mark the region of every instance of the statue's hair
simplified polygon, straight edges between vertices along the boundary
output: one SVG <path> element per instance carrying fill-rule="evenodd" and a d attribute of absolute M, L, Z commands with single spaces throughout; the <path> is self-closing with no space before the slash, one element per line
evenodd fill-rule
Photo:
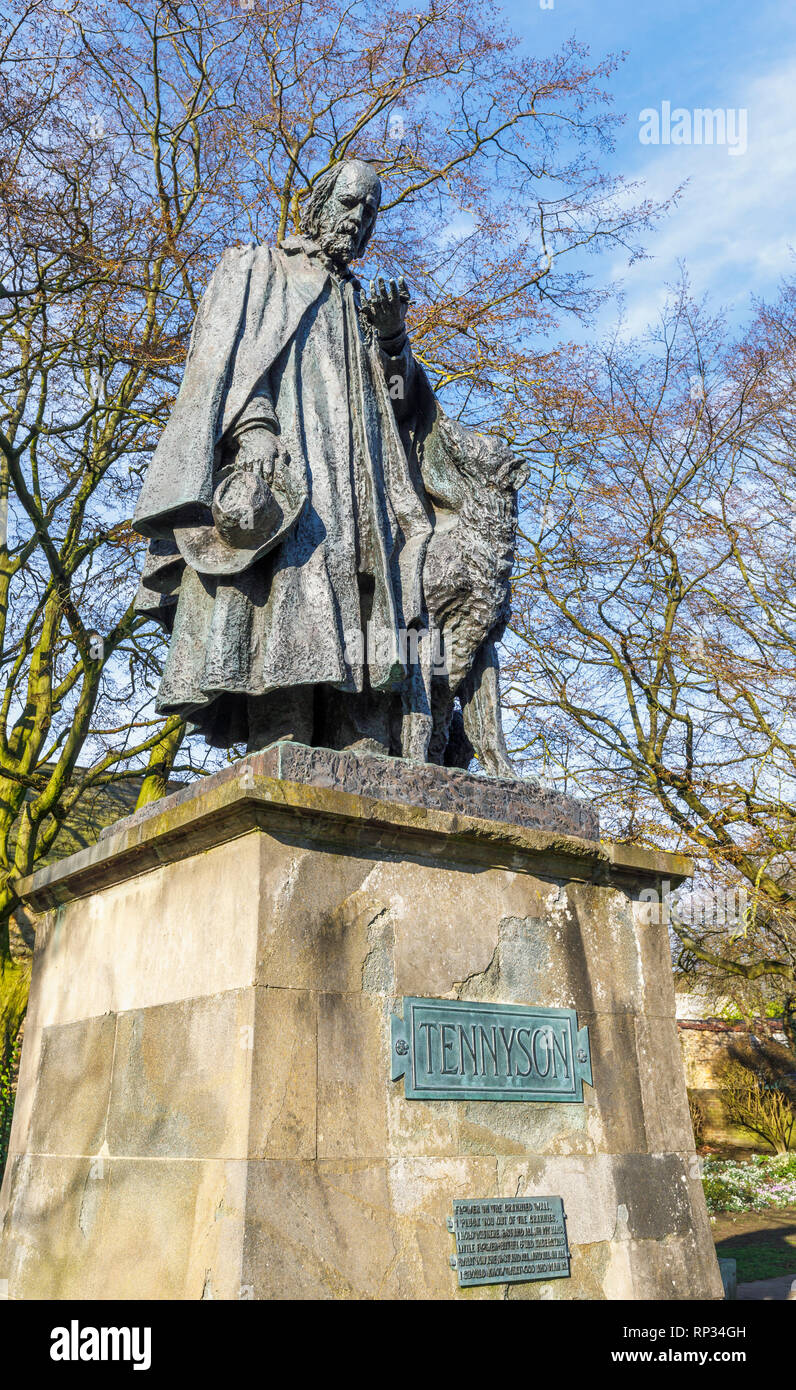
<path fill-rule="evenodd" d="M 317 181 L 312 189 L 301 217 L 301 232 L 312 239 L 317 239 L 320 231 L 320 223 L 323 210 L 333 192 L 344 169 L 351 163 L 359 163 L 370 169 L 377 177 L 377 210 L 380 205 L 382 192 L 381 185 L 376 169 L 365 160 L 353 159 L 343 159 L 332 165 Z M 360 247 L 360 255 L 364 251 L 373 231 L 373 227 Z"/>

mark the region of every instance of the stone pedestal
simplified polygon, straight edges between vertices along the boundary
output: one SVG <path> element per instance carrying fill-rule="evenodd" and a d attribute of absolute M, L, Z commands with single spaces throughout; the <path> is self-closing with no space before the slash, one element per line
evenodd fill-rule
<path fill-rule="evenodd" d="M 687 860 L 598 843 L 584 808 L 538 793 L 524 825 L 499 819 L 494 783 L 452 779 L 448 810 L 435 792 L 446 785 L 442 768 L 415 774 L 379 760 L 281 748 L 247 760 L 123 823 L 97 845 L 39 873 L 25 885 L 27 902 L 48 913 L 39 932 L 10 1155 L 0 1203 L 0 1274 L 13 1298 L 720 1299 L 722 1290 L 696 1164 L 676 1028 L 666 928 L 638 895 L 664 878 L 674 885 L 689 870 Z M 585 1086 L 584 1104 L 405 1099 L 403 1081 L 390 1081 L 390 1015 L 407 995 L 575 1008 L 590 1032 L 594 1086 Z M 569 1279 L 458 1289 L 447 1222 L 454 1199 L 538 1194 L 563 1196 L 572 1261 Z"/>

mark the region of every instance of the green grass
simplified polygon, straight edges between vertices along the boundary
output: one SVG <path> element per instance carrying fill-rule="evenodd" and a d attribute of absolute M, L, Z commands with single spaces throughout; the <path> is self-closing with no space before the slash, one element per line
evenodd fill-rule
<path fill-rule="evenodd" d="M 737 1276 L 739 1283 L 773 1278 L 783 1275 L 796 1274 L 796 1231 L 791 1236 L 780 1233 L 768 1240 L 765 1233 L 743 1237 L 732 1237 L 716 1243 L 718 1257 L 735 1259 L 737 1263 Z"/>

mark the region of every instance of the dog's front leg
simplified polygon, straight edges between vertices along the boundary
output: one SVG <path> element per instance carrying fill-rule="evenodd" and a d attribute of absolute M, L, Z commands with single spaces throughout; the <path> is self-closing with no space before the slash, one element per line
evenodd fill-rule
<path fill-rule="evenodd" d="M 408 642 L 407 661 L 408 673 L 403 699 L 403 712 L 401 732 L 401 753 L 403 757 L 412 761 L 424 763 L 428 761 L 429 747 L 433 726 L 431 706 L 431 676 L 433 660 L 432 634 L 426 629 L 412 629 L 407 634 Z"/>
<path fill-rule="evenodd" d="M 499 666 L 494 638 L 488 638 L 480 647 L 472 666 L 459 691 L 465 732 L 475 750 L 476 757 L 486 772 L 494 776 L 513 778 L 517 776 L 509 758 L 502 726 L 499 684 Z"/>

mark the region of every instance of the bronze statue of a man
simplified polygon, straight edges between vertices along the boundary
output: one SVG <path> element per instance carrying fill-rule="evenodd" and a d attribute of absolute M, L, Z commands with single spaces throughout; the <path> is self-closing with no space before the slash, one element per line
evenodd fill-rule
<path fill-rule="evenodd" d="M 132 525 L 151 542 L 137 607 L 162 618 L 172 635 L 157 699 L 158 711 L 182 713 L 215 746 L 245 742 L 251 752 L 281 737 L 334 748 L 356 747 L 426 760 L 446 761 L 453 697 L 473 705 L 472 730 L 480 728 L 486 708 L 493 771 L 506 770 L 496 702 L 494 643 L 507 614 L 507 575 L 496 579 L 490 632 L 474 630 L 454 683 L 429 638 L 435 621 L 444 629 L 445 612 L 434 613 L 423 577 L 436 530 L 449 533 L 462 508 L 451 497 L 473 436 L 442 416 L 409 344 L 404 325 L 408 295 L 403 281 L 372 284 L 367 297 L 350 268 L 372 235 L 381 197 L 381 183 L 371 165 L 352 159 L 336 164 L 316 183 L 302 221 L 302 232 L 275 248 L 254 244 L 225 251 L 197 312 L 180 392 L 145 479 Z M 451 579 L 443 545 L 436 570 Z M 441 606 L 457 605 L 458 585 Z"/>

